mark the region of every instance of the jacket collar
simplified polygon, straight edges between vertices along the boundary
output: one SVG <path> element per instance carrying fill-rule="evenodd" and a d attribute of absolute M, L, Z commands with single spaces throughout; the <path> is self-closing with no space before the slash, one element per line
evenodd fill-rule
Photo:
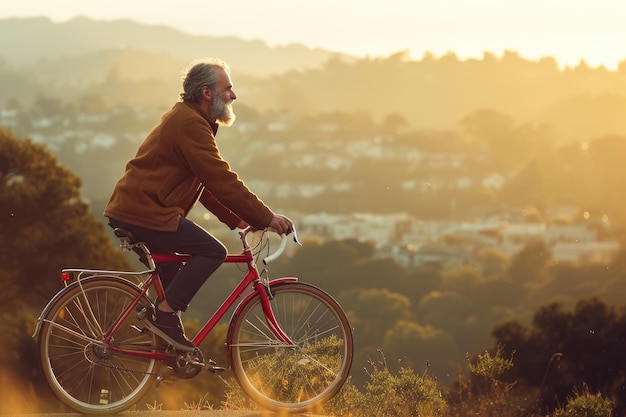
<path fill-rule="evenodd" d="M 190 103 L 188 102 L 183 101 L 182 104 L 185 105 L 206 120 L 209 124 L 213 132 L 214 136 L 217 134 L 218 128 L 219 126 L 217 122 L 208 119 L 198 111 L 198 109 Z"/>

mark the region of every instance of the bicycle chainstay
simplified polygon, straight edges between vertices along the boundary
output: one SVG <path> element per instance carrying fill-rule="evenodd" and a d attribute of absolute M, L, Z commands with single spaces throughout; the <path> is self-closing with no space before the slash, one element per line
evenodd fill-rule
<path fill-rule="evenodd" d="M 98 358 L 96 354 L 92 357 L 86 357 L 89 362 L 97 366 L 112 368 L 123 372 L 127 372 L 144 375 L 152 375 L 163 378 L 174 377 L 184 379 L 190 379 L 196 376 L 205 366 L 210 365 L 209 370 L 214 371 L 224 370 L 223 368 L 217 367 L 215 362 L 210 359 L 208 364 L 204 362 L 204 358 L 202 352 L 197 348 L 192 352 L 183 352 L 175 350 L 173 354 L 171 352 L 171 346 L 165 347 L 154 347 L 154 352 L 167 354 L 169 357 L 161 362 L 168 367 L 169 372 L 147 372 L 123 367 L 112 364 L 106 359 Z M 194 355 L 195 358 L 184 359 L 184 356 Z"/>

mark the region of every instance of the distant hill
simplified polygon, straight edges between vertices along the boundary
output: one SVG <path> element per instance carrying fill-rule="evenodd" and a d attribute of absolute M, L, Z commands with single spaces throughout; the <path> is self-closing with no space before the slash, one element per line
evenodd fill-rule
<path fill-rule="evenodd" d="M 269 47 L 266 43 L 256 40 L 244 40 L 233 37 L 215 37 L 190 35 L 166 26 L 147 25 L 128 20 L 98 21 L 83 17 L 60 23 L 56 23 L 47 18 L 20 18 L 0 19 L 0 56 L 13 66 L 22 67 L 49 61 L 64 60 L 108 50 L 141 50 L 158 54 L 168 55 L 172 59 L 187 63 L 192 59 L 210 56 L 219 56 L 239 71 L 252 75 L 261 76 L 276 74 L 295 69 L 318 68 L 330 58 L 339 54 L 319 49 L 312 49 L 302 45 L 293 44 L 285 46 Z"/>
<path fill-rule="evenodd" d="M 42 98 L 53 98 L 70 104 L 85 96 L 99 96 L 108 104 L 167 108 L 179 97 L 181 72 L 192 59 L 208 56 L 220 56 L 231 65 L 239 106 L 244 105 L 261 112 L 290 113 L 314 118 L 322 114 L 335 114 L 337 120 L 347 117 L 361 117 L 363 127 L 372 121 L 381 122 L 390 116 L 416 129 L 458 129 L 475 111 L 489 109 L 510 117 L 514 124 L 544 127 L 561 141 L 583 141 L 614 134 L 626 136 L 626 60 L 613 72 L 603 67 L 593 68 L 582 62 L 575 67 L 561 68 L 553 57 L 545 57 L 537 61 L 527 60 L 514 51 L 506 51 L 500 56 L 486 51 L 482 59 L 461 60 L 452 52 L 439 57 L 426 53 L 421 60 L 412 59 L 405 50 L 386 57 L 359 58 L 295 44 L 272 48 L 263 42 L 227 37 L 193 36 L 165 26 L 146 25 L 127 20 L 103 21 L 81 18 L 57 24 L 46 18 L 0 19 L 0 108 L 11 100 L 27 108 Z"/>

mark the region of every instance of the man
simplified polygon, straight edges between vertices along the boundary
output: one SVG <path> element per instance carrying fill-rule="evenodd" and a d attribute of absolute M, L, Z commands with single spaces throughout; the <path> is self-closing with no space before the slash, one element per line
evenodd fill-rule
<path fill-rule="evenodd" d="M 185 217 L 198 200 L 221 221 L 232 229 L 250 226 L 257 229 L 271 228 L 279 234 L 290 233 L 293 227 L 292 220 L 282 215 L 273 213 L 256 195 L 251 192 L 221 157 L 215 139 L 219 125 L 230 126 L 236 118 L 231 105 L 236 98 L 227 64 L 217 58 L 192 61 L 183 79 L 183 90 L 177 103 L 166 113 L 140 146 L 134 159 L 129 161 L 124 175 L 117 183 L 104 213 L 112 227 L 122 227 L 128 229 L 154 252 L 177 252 L 191 255 L 191 259 L 183 265 L 175 265 L 174 270 L 159 270 L 164 280 L 165 298 L 158 301 L 153 314 L 148 314 L 146 323 L 149 328 L 179 350 L 192 351 L 195 347 L 185 334 L 180 315 L 206 280 L 224 262 L 227 252 L 223 244 Z"/>

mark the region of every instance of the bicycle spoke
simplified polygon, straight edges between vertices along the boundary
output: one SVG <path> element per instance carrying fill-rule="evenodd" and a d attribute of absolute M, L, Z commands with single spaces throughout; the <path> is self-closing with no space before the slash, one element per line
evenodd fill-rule
<path fill-rule="evenodd" d="M 64 331 L 71 335 L 81 339 L 88 342 L 97 343 L 97 341 L 95 338 L 87 336 L 84 332 L 78 332 L 58 323 L 45 320 L 46 321 L 43 321 L 48 323 L 53 327 Z M 72 342 L 69 338 L 65 341 Z M 78 342 L 74 343 L 78 344 Z"/>
<path fill-rule="evenodd" d="M 44 373 L 52 388 L 62 401 L 83 413 L 106 413 L 113 414 L 127 408 L 149 389 L 159 363 L 152 359 L 138 357 L 112 351 L 102 340 L 103 331 L 107 331 L 139 294 L 139 290 L 131 284 L 120 279 L 94 277 L 85 279 L 80 283 L 68 288 L 49 314 L 43 321 L 40 340 L 42 361 L 44 365 Z M 133 329 L 135 316 L 129 316 L 112 336 L 111 340 L 119 350 L 154 352 L 156 348 L 156 337 L 151 333 L 139 333 Z M 151 303 L 143 298 L 141 308 Z"/>
<path fill-rule="evenodd" d="M 230 342 L 231 361 L 235 374 L 243 389 L 256 401 L 269 408 L 278 409 L 285 408 L 291 411 L 305 411 L 318 402 L 326 400 L 336 393 L 347 377 L 352 359 L 352 336 L 345 316 L 334 300 L 320 290 L 305 284 L 292 283 L 272 288 L 274 296 L 271 303 L 274 315 L 280 327 L 296 345 L 281 343 L 271 330 L 258 297 L 248 303 L 232 325 L 235 329 L 233 338 Z"/>

